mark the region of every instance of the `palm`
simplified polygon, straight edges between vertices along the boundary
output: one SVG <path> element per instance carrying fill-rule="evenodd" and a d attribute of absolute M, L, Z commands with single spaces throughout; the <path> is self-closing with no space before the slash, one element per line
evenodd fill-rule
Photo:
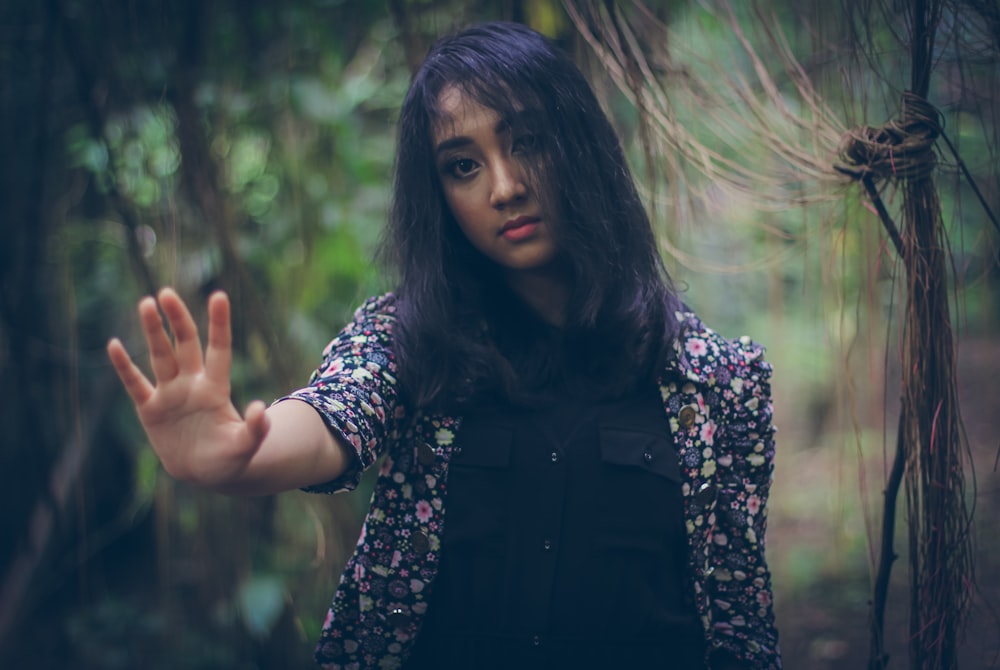
<path fill-rule="evenodd" d="M 222 294 L 213 295 L 209 302 L 209 324 L 208 343 L 203 357 L 200 338 L 190 313 L 174 291 L 166 289 L 160 293 L 159 302 L 174 334 L 174 344 L 168 337 L 152 299 L 143 299 L 138 308 L 148 346 L 155 385 L 133 364 L 121 343 L 114 339 L 108 346 L 109 355 L 137 410 L 138 415 L 154 449 L 168 472 L 176 477 L 208 486 L 224 485 L 240 476 L 259 446 L 267 429 L 262 406 L 249 407 L 245 420 L 230 401 L 231 340 L 228 299 Z"/>

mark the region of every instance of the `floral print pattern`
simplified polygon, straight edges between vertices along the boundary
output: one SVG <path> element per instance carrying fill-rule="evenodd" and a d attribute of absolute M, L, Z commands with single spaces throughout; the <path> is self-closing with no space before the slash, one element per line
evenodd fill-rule
<path fill-rule="evenodd" d="M 395 297 L 388 294 L 370 299 L 356 313 L 353 321 L 324 349 L 323 361 L 306 386 L 288 396 L 312 404 L 335 434 L 352 445 L 358 458 L 341 478 L 306 490 L 331 493 L 356 487 L 363 471 L 385 453 L 370 509 L 354 554 L 344 571 L 315 652 L 318 663 L 329 670 L 400 669 L 418 632 L 437 570 L 446 516 L 447 468 L 461 417 L 411 412 L 398 402 L 392 347 Z M 684 329 L 658 381 L 683 476 L 682 489 L 689 546 L 687 580 L 704 627 L 709 656 L 719 648 L 741 660 L 747 668 L 774 670 L 781 667 L 772 607 L 771 578 L 765 559 L 766 502 L 773 473 L 774 437 L 769 381 L 772 367 L 763 359 L 763 349 L 746 338 L 730 342 L 709 329 L 691 312 L 677 314 Z"/>

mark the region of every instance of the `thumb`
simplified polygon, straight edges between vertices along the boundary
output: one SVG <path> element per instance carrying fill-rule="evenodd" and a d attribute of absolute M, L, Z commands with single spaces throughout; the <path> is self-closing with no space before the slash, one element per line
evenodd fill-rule
<path fill-rule="evenodd" d="M 264 402 L 259 400 L 255 400 L 248 405 L 245 411 L 244 418 L 251 440 L 255 447 L 259 447 L 269 431 L 271 423 L 266 411 L 266 406 Z"/>

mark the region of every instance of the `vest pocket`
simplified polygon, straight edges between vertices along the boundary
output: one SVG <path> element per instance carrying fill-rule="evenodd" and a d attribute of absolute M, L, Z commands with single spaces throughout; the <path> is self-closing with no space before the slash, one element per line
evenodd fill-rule
<path fill-rule="evenodd" d="M 671 442 L 663 434 L 603 426 L 600 430 L 601 482 L 597 495 L 598 503 L 597 527 L 599 544 L 613 550 L 642 551 L 660 553 L 668 549 L 675 537 L 683 537 L 683 527 L 681 497 L 681 477 L 677 454 Z"/>
<path fill-rule="evenodd" d="M 450 545 L 468 542 L 498 541 L 506 528 L 508 503 L 510 492 L 510 472 L 513 431 L 508 427 L 471 422 L 462 427 L 457 438 L 458 449 L 448 465 L 445 543 Z"/>

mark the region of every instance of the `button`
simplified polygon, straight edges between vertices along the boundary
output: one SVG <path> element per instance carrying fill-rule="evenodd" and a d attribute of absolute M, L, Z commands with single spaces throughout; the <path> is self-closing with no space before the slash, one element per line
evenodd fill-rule
<path fill-rule="evenodd" d="M 644 460 L 647 464 L 652 463 L 654 457 L 653 456 L 652 452 L 648 450 L 645 450 L 643 454 L 643 458 Z"/>
<path fill-rule="evenodd" d="M 422 532 L 415 532 L 410 537 L 410 542 L 413 549 L 419 553 L 426 553 L 429 549 L 430 542 L 428 536 Z"/>
<path fill-rule="evenodd" d="M 558 463 L 560 456 L 559 458 L 559 454 L 556 450 L 551 453 L 551 459 L 552 463 Z"/>
<path fill-rule="evenodd" d="M 534 635 L 532 638 L 532 645 L 535 647 L 540 647 L 542 643 L 542 640 L 540 635 Z"/>
<path fill-rule="evenodd" d="M 543 547 L 545 551 L 551 550 L 553 542 L 549 539 L 545 539 L 543 542 Z"/>
<path fill-rule="evenodd" d="M 696 416 L 696 410 L 691 406 L 689 405 L 682 408 L 680 411 L 678 419 L 681 426 L 685 428 L 689 428 L 694 424 Z"/>
<path fill-rule="evenodd" d="M 394 608 L 388 615 L 386 618 L 386 623 L 394 628 L 402 628 L 406 626 L 410 623 L 410 618 L 402 608 Z"/>
<path fill-rule="evenodd" d="M 420 463 L 425 466 L 430 465 L 434 462 L 436 455 L 435 451 L 429 444 L 425 443 L 419 446 L 417 452 L 417 458 Z"/>
<path fill-rule="evenodd" d="M 695 504 L 703 508 L 710 506 L 715 500 L 717 493 L 717 488 L 714 484 L 707 482 L 701 485 L 694 497 Z"/>

